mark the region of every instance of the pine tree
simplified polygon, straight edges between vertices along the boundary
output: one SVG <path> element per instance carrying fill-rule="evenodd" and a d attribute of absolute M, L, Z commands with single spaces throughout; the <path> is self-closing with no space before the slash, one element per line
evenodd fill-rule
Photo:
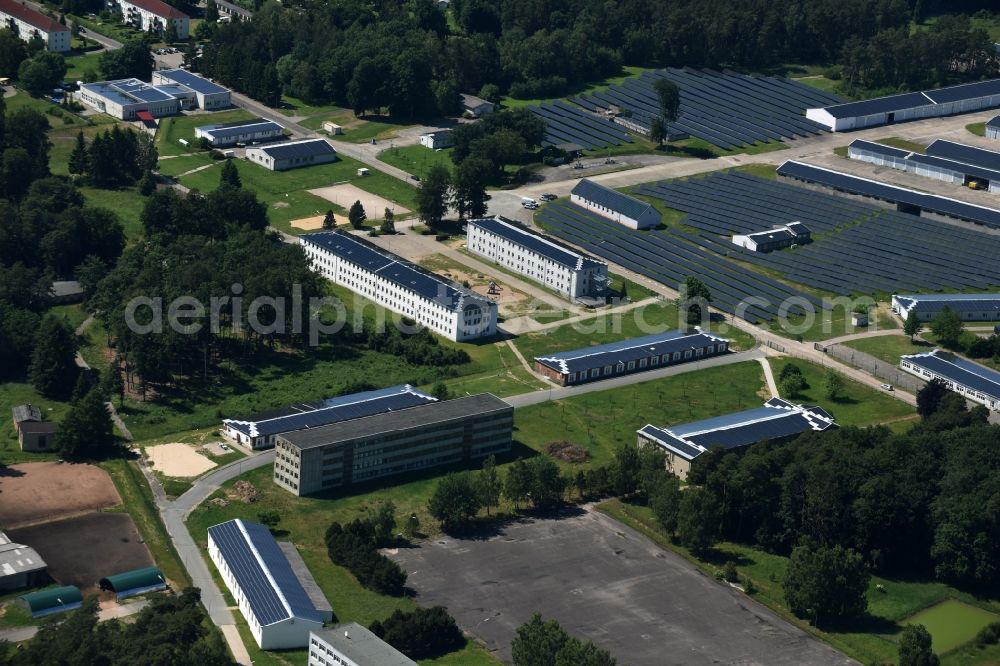
<path fill-rule="evenodd" d="M 220 187 L 230 187 L 236 189 L 242 188 L 241 178 L 239 174 L 238 169 L 232 160 L 225 160 L 220 175 Z"/>
<path fill-rule="evenodd" d="M 360 201 L 361 200 L 356 200 L 349 210 L 348 217 L 351 226 L 356 229 L 360 229 L 367 218 L 364 208 Z"/>
<path fill-rule="evenodd" d="M 336 225 L 336 219 L 334 214 L 332 210 L 328 210 L 325 214 L 322 225 L 323 230 L 331 230 L 335 229 Z"/>
<path fill-rule="evenodd" d="M 85 140 L 82 130 L 77 135 L 75 145 L 68 162 L 68 169 L 70 174 L 81 175 L 87 171 L 88 163 L 88 154 Z"/>
<path fill-rule="evenodd" d="M 146 170 L 138 185 L 138 191 L 143 196 L 150 196 L 156 189 L 156 179 L 151 170 Z"/>
<path fill-rule="evenodd" d="M 396 234 L 394 223 L 394 213 L 389 208 L 385 208 L 383 220 L 380 229 L 383 234 Z"/>
<path fill-rule="evenodd" d="M 29 372 L 31 383 L 43 396 L 54 398 L 63 398 L 67 396 L 75 384 L 78 369 L 75 363 L 75 355 L 77 347 L 77 341 L 73 333 L 61 319 L 51 315 L 44 318 L 39 327 Z"/>
<path fill-rule="evenodd" d="M 56 445 L 64 456 L 77 458 L 82 457 L 100 457 L 111 453 L 114 446 L 113 424 L 101 391 L 94 387 L 82 397 L 72 403 L 71 408 L 61 424 L 55 438 Z"/>

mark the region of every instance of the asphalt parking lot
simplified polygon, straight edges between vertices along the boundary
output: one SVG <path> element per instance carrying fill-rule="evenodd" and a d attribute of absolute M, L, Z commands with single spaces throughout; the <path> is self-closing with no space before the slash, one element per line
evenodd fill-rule
<path fill-rule="evenodd" d="M 603 514 L 572 509 L 563 517 L 527 520 L 504 527 L 498 534 L 478 539 L 442 538 L 412 549 L 401 549 L 394 557 L 409 572 L 409 584 L 417 593 L 417 600 L 422 606 L 445 605 L 463 629 L 471 633 L 504 660 L 510 662 L 510 643 L 517 628 L 536 612 L 556 620 L 573 635 L 593 641 L 629 666 L 707 665 L 772 666 L 848 665 L 856 663 L 773 614 L 741 593 L 718 584 L 685 561 Z"/>

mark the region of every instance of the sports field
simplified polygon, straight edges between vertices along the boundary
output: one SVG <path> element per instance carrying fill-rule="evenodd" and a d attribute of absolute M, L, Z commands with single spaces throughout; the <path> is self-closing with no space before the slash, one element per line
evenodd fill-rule
<path fill-rule="evenodd" d="M 944 653 L 972 640 L 982 628 L 992 623 L 1000 621 L 1000 615 L 964 603 L 954 599 L 948 599 L 906 619 L 905 624 L 920 624 L 925 626 L 932 636 L 932 645 L 935 652 L 939 654 Z"/>

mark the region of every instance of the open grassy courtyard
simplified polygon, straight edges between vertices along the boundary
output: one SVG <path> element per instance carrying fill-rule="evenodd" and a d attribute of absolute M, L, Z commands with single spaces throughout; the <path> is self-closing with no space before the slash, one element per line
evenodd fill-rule
<path fill-rule="evenodd" d="M 209 113 L 200 113 L 184 115 L 161 119 L 156 136 L 156 145 L 160 156 L 178 155 L 186 153 L 197 152 L 195 133 L 195 128 L 204 125 L 229 123 L 254 119 L 255 115 L 242 109 Z M 186 146 L 180 143 L 181 138 L 189 143 Z"/>
<path fill-rule="evenodd" d="M 393 147 L 383 151 L 378 156 L 379 160 L 422 178 L 426 178 L 431 168 L 437 165 L 443 166 L 450 171 L 455 167 L 451 159 L 451 149 L 435 150 L 418 144 L 404 147 Z"/>

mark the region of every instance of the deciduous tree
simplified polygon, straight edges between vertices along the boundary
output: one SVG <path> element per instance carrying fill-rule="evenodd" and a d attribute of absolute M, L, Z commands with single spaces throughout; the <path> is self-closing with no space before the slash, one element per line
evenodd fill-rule
<path fill-rule="evenodd" d="M 853 550 L 835 546 L 800 545 L 793 550 L 784 576 L 783 587 L 786 600 L 792 613 L 812 621 L 816 626 L 861 618 L 867 609 L 867 590 L 871 575 L 863 557 Z"/>
<path fill-rule="evenodd" d="M 360 229 L 363 225 L 367 217 L 366 213 L 363 206 L 359 200 L 356 200 L 349 210 L 348 217 L 349 222 L 354 229 Z"/>
<path fill-rule="evenodd" d="M 440 522 L 445 531 L 457 530 L 467 528 L 482 507 L 482 502 L 475 479 L 467 472 L 461 473 L 449 473 L 439 481 L 434 493 L 430 499 L 428 507 L 429 513 Z"/>

